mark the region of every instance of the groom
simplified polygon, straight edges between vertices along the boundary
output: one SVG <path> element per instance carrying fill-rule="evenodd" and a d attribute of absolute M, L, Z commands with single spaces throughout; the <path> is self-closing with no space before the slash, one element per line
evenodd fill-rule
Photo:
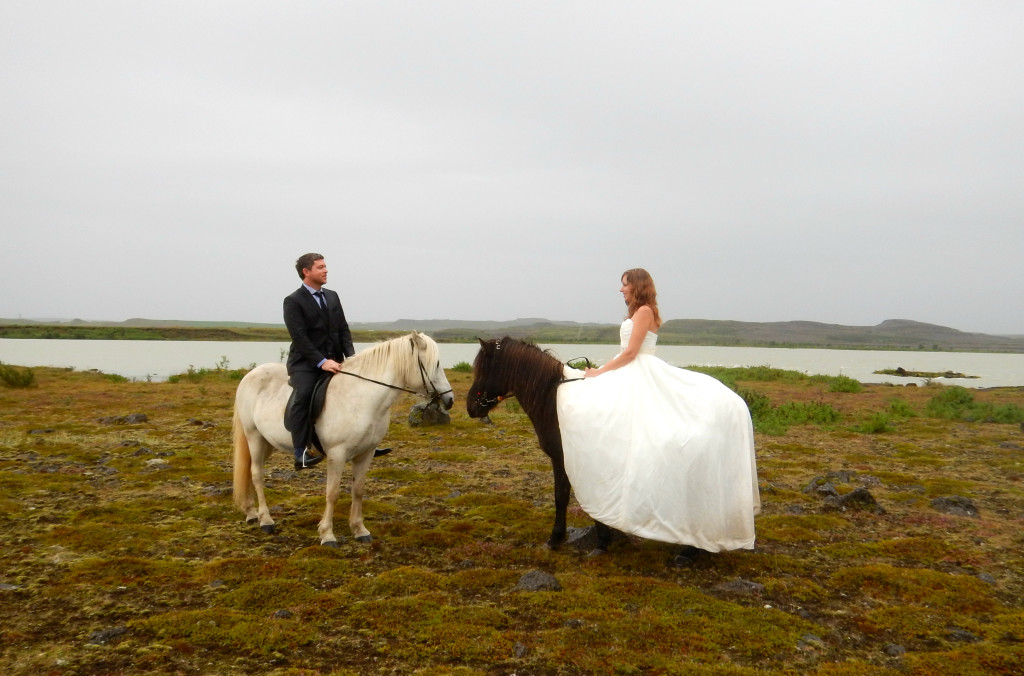
<path fill-rule="evenodd" d="M 286 429 L 291 430 L 296 470 L 312 467 L 325 457 L 308 450 L 309 408 L 314 388 L 319 381 L 341 371 L 341 362 L 355 354 L 351 333 L 338 294 L 334 291 L 323 288 L 327 281 L 327 267 L 322 254 L 308 253 L 299 257 L 294 266 L 303 284 L 283 300 L 284 319 L 291 341 L 287 362 L 287 370 L 294 393 L 292 403 L 285 414 Z"/>

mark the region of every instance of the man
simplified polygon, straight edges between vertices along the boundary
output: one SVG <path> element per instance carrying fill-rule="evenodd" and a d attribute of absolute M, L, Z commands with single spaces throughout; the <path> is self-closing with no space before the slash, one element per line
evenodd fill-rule
<path fill-rule="evenodd" d="M 314 388 L 317 382 L 341 370 L 341 362 L 355 354 L 351 333 L 338 294 L 323 288 L 327 281 L 327 267 L 322 254 L 306 253 L 297 260 L 295 266 L 303 285 L 285 298 L 283 303 L 284 321 L 290 336 L 291 342 L 287 363 L 287 371 L 295 394 L 292 403 L 285 415 L 285 423 L 292 435 L 296 470 L 312 467 L 325 457 L 308 450 L 309 408 Z"/>

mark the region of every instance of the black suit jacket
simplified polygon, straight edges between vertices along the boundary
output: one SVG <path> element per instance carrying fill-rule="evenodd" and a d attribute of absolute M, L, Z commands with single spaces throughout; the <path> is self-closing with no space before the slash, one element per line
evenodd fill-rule
<path fill-rule="evenodd" d="M 296 370 L 313 371 L 318 370 L 317 364 L 326 357 L 340 362 L 355 354 L 351 333 L 338 294 L 330 289 L 322 288 L 328 309 L 327 317 L 305 286 L 301 287 L 287 296 L 283 303 L 284 320 L 291 339 L 287 368 L 289 375 Z"/>

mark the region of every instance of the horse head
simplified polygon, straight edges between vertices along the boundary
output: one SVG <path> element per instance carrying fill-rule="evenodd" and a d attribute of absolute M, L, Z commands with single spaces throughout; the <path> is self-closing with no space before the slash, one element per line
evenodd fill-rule
<path fill-rule="evenodd" d="M 441 365 L 438 348 L 435 342 L 425 335 L 415 331 L 408 336 L 418 369 L 418 379 L 422 381 L 425 396 L 433 400 L 439 401 L 445 410 L 451 409 L 454 403 L 452 389 Z"/>
<path fill-rule="evenodd" d="M 473 363 L 474 379 L 467 396 L 467 412 L 471 418 L 483 418 L 508 394 L 507 387 L 501 376 L 501 355 L 502 339 L 495 339 L 487 340 L 479 339 L 481 347 Z"/>

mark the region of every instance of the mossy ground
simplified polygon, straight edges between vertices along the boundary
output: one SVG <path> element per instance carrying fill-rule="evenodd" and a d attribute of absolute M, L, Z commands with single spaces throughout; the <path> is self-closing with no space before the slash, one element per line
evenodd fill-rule
<path fill-rule="evenodd" d="M 773 404 L 824 403 L 841 413 L 838 422 L 795 426 L 757 437 L 762 502 L 757 550 L 698 556 L 687 566 L 673 565 L 678 547 L 632 539 L 617 544 L 608 556 L 590 558 L 570 547 L 552 553 L 544 547 L 554 515 L 550 469 L 526 418 L 512 402 L 493 412 L 493 426 L 467 418 L 463 403 L 471 375 L 448 372 L 458 400 L 449 427 L 411 428 L 405 423 L 412 397 L 397 402 L 387 440 L 395 452 L 375 461 L 367 486 L 366 521 L 375 538 L 369 546 L 346 539 L 337 550 L 317 546 L 316 525 L 323 507 L 321 468 L 295 474 L 286 454 L 272 457 L 266 490 L 279 528 L 272 536 L 246 525 L 231 503 L 230 416 L 237 374 L 217 372 L 172 383 L 118 382 L 101 374 L 36 368 L 36 387 L 0 391 L 0 662 L 9 674 L 196 673 L 355 674 L 371 673 L 474 674 L 644 673 L 651 674 L 983 674 L 1024 672 L 1024 436 L 1019 425 L 940 419 L 925 414 L 938 388 L 867 386 L 858 392 L 838 392 L 811 378 L 738 383 L 769 398 Z M 829 511 L 820 497 L 802 491 L 816 477 L 843 471 L 857 473 L 841 494 L 864 483 L 886 512 Z M 980 518 L 950 516 L 934 509 L 933 497 L 969 496 L 980 509 Z M 518 578 L 535 568 L 555 574 L 562 592 L 516 591 Z M 977 401 L 1024 406 L 1024 390 L 976 391 Z M 101 418 L 146 413 L 143 424 L 116 424 Z M 346 535 L 347 499 L 341 497 L 335 531 Z M 588 526 L 587 516 L 573 506 L 570 525 Z M 864 426 L 882 413 L 886 424 Z"/>

